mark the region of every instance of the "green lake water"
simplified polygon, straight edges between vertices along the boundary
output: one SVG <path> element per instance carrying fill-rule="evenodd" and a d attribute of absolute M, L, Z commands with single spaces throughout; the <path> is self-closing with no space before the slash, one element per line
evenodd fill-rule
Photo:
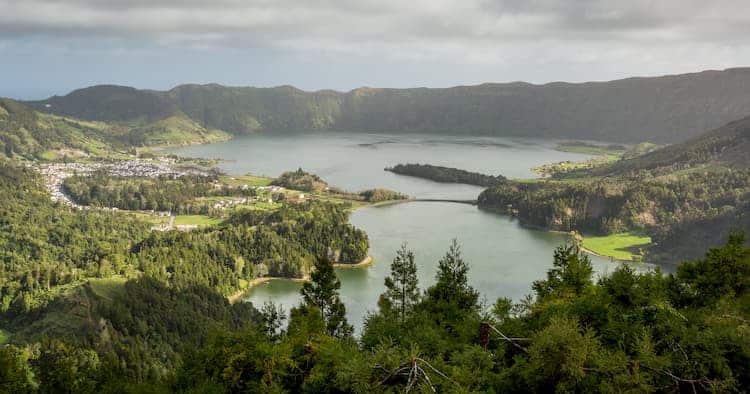
<path fill-rule="evenodd" d="M 375 187 L 386 187 L 419 198 L 475 199 L 482 189 L 474 186 L 438 183 L 383 171 L 385 167 L 401 163 L 426 163 L 518 178 L 534 177 L 529 168 L 540 164 L 565 160 L 584 160 L 589 156 L 552 150 L 555 141 L 498 138 L 444 137 L 409 135 L 326 133 L 309 133 L 300 135 L 252 135 L 220 143 L 172 149 L 172 153 L 185 156 L 224 159 L 220 166 L 230 174 L 251 173 L 272 176 L 300 167 L 319 175 L 332 185 L 352 191 Z M 532 281 L 543 277 L 551 266 L 553 249 L 566 241 L 566 235 L 523 228 L 509 217 L 483 211 L 471 205 L 436 202 L 413 202 L 357 209 L 351 216 L 351 223 L 367 232 L 371 245 L 370 254 L 376 259 L 373 265 L 360 268 L 336 269 L 342 284 L 341 295 L 346 305 L 349 320 L 359 329 L 368 311 L 374 311 L 396 249 L 404 242 L 415 252 L 421 289 L 433 283 L 438 261 L 454 237 L 458 240 L 470 269 L 470 282 L 490 304 L 503 295 L 517 300 L 529 293 Z M 300 282 L 277 280 L 252 288 L 245 299 L 258 305 L 269 299 L 287 309 L 299 302 Z M 620 263 L 592 256 L 597 274 L 611 272 Z"/>

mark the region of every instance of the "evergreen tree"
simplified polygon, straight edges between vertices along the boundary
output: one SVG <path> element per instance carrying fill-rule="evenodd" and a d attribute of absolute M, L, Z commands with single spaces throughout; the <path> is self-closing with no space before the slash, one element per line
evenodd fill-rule
<path fill-rule="evenodd" d="M 587 255 L 580 251 L 579 247 L 575 245 L 566 245 L 564 246 L 559 246 L 554 252 L 553 268 L 547 272 L 547 280 L 540 280 L 533 282 L 532 286 L 538 297 L 542 299 L 553 295 L 563 297 L 571 295 L 578 295 L 582 294 L 584 290 L 592 285 L 592 280 L 593 268 L 590 259 Z"/>
<path fill-rule="evenodd" d="M 390 276 L 385 278 L 386 293 L 382 294 L 379 302 L 381 309 L 394 311 L 398 314 L 400 322 L 403 323 L 407 315 L 419 300 L 419 293 L 417 275 L 417 267 L 414 260 L 414 253 L 403 243 L 392 263 Z"/>
<path fill-rule="evenodd" d="M 0 392 L 32 392 L 38 387 L 34 379 L 34 374 L 29 365 L 28 360 L 30 355 L 28 350 L 21 349 L 11 345 L 5 345 L 0 348 Z"/>
<path fill-rule="evenodd" d="M 261 310 L 261 320 L 260 324 L 263 332 L 271 339 L 276 340 L 280 335 L 280 333 L 283 329 L 283 324 L 286 319 L 286 315 L 282 307 L 276 305 L 271 301 L 265 301 Z"/>
<path fill-rule="evenodd" d="M 336 276 L 333 268 L 333 264 L 328 260 L 320 259 L 315 264 L 315 268 L 311 275 L 311 281 L 305 283 L 301 291 L 305 304 L 309 307 L 315 308 L 319 310 L 325 322 L 328 333 L 333 336 L 337 336 L 341 337 L 350 335 L 354 329 L 348 323 L 345 316 L 346 312 L 345 307 L 339 297 L 340 282 Z"/>
<path fill-rule="evenodd" d="M 438 263 L 438 272 L 436 278 L 437 280 L 435 285 L 428 289 L 428 297 L 434 301 L 440 301 L 456 305 L 460 308 L 472 308 L 476 306 L 478 299 L 478 292 L 468 284 L 468 266 L 461 256 L 460 247 L 455 238 L 451 244 L 447 253 Z"/>

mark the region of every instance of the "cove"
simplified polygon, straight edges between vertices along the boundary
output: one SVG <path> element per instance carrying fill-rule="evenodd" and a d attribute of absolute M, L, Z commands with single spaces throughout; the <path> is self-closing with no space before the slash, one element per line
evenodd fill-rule
<path fill-rule="evenodd" d="M 288 135 L 251 135 L 220 143 L 173 149 L 169 152 L 184 156 L 223 159 L 219 167 L 231 174 L 251 173 L 273 176 L 299 167 L 319 175 L 331 184 L 352 191 L 384 186 L 417 198 L 475 199 L 483 188 L 467 185 L 445 184 L 385 172 L 383 168 L 400 163 L 426 163 L 518 178 L 534 177 L 529 168 L 544 163 L 566 160 L 585 160 L 589 156 L 555 151 L 553 141 L 499 138 L 340 133 L 311 133 Z M 421 289 L 433 284 L 437 263 L 454 237 L 459 241 L 465 259 L 470 265 L 470 282 L 491 305 L 499 296 L 518 300 L 530 292 L 531 282 L 542 278 L 551 266 L 553 249 L 566 241 L 566 235 L 524 228 L 508 217 L 480 210 L 472 205 L 438 202 L 411 202 L 360 208 L 352 213 L 351 223 L 367 232 L 371 246 L 370 253 L 375 259 L 374 264 L 360 268 L 336 269 L 342 284 L 341 293 L 350 321 L 358 331 L 368 311 L 374 311 L 396 250 L 404 241 L 415 252 Z M 300 282 L 277 280 L 253 287 L 244 298 L 258 306 L 269 300 L 281 305 L 287 310 L 299 302 Z M 612 272 L 619 263 L 591 255 L 597 274 Z"/>

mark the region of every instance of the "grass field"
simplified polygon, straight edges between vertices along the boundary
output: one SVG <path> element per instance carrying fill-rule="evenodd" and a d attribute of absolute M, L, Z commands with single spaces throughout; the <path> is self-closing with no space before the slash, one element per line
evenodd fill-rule
<path fill-rule="evenodd" d="M 221 219 L 212 218 L 204 215 L 177 215 L 175 218 L 174 225 L 191 225 L 206 226 L 219 224 L 221 221 Z"/>
<path fill-rule="evenodd" d="M 124 277 L 120 276 L 115 276 L 110 278 L 92 279 L 89 280 L 89 285 L 94 293 L 98 296 L 111 301 L 115 295 L 123 293 L 123 284 L 128 280 Z"/>
<path fill-rule="evenodd" d="M 588 250 L 596 254 L 626 261 L 633 261 L 639 257 L 639 249 L 648 246 L 651 242 L 651 238 L 635 233 L 630 232 L 626 233 L 613 234 L 608 236 L 584 236 L 583 241 L 583 247 Z"/>
<path fill-rule="evenodd" d="M 161 225 L 166 225 L 169 221 L 169 217 L 165 216 L 159 216 L 141 212 L 133 211 L 119 211 L 125 215 L 130 215 L 135 217 L 146 222 L 156 226 Z"/>
<path fill-rule="evenodd" d="M 277 203 L 275 202 L 271 203 L 260 201 L 253 204 L 253 205 L 256 209 L 267 210 L 274 210 L 278 209 L 282 207 L 282 203 Z"/>
<path fill-rule="evenodd" d="M 360 207 L 366 206 L 372 204 L 365 201 L 345 198 L 345 196 L 343 196 L 332 194 L 320 194 L 315 196 L 320 200 L 324 201 L 342 204 L 348 203 L 351 204 L 353 209 L 362 208 Z"/>
<path fill-rule="evenodd" d="M 247 174 L 248 175 L 236 176 L 224 176 L 220 178 L 221 181 L 231 186 L 240 186 L 244 185 L 253 186 L 265 186 L 269 185 L 273 178 L 258 176 Z"/>
<path fill-rule="evenodd" d="M 184 116 L 171 116 L 147 125 L 137 131 L 143 134 L 147 145 L 177 145 L 216 142 L 230 139 L 231 135 L 223 131 L 211 129 L 206 129 L 192 120 Z"/>
<path fill-rule="evenodd" d="M 609 154 L 604 154 L 606 155 L 597 156 L 589 160 L 577 162 L 567 161 L 545 164 L 531 168 L 532 172 L 542 176 L 551 176 L 555 174 L 562 174 L 578 170 L 589 169 L 597 167 L 619 160 L 621 156 Z"/>

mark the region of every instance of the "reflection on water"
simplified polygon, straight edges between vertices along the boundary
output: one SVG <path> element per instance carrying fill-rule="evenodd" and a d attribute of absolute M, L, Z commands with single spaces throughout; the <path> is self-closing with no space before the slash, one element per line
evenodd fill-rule
<path fill-rule="evenodd" d="M 463 256 L 470 266 L 470 282 L 491 304 L 499 297 L 510 297 L 517 300 L 530 292 L 530 285 L 534 280 L 541 279 L 551 266 L 553 249 L 566 242 L 566 235 L 525 229 L 509 218 L 480 210 L 470 205 L 446 203 L 416 202 L 358 209 L 353 214 L 350 222 L 368 232 L 371 242 L 370 254 L 375 257 L 375 263 L 367 267 L 352 269 L 336 269 L 342 284 L 341 295 L 347 307 L 348 318 L 358 329 L 367 311 L 376 309 L 378 297 L 384 290 L 383 281 L 390 271 L 390 264 L 402 242 L 406 242 L 416 255 L 420 287 L 424 289 L 434 282 L 438 262 L 453 238 L 457 238 L 462 247 Z M 300 301 L 298 290 L 302 284 L 289 281 L 275 281 L 249 291 L 246 300 L 262 304 L 266 299 L 282 304 L 287 309 Z M 591 256 L 597 274 L 611 272 L 618 264 L 603 258 Z"/>
<path fill-rule="evenodd" d="M 273 176 L 300 167 L 319 175 L 333 185 L 353 191 L 376 187 L 385 187 L 420 198 L 475 199 L 482 189 L 474 186 L 437 183 L 421 179 L 397 175 L 382 169 L 401 163 L 426 163 L 453 167 L 495 175 L 500 174 L 511 177 L 532 177 L 531 167 L 545 163 L 566 160 L 583 160 L 588 156 L 554 151 L 550 141 L 498 138 L 443 137 L 412 135 L 403 136 L 367 134 L 318 133 L 298 135 L 255 135 L 215 144 L 186 147 L 173 150 L 177 155 L 226 159 L 220 166 L 231 174 L 255 173 Z M 453 238 L 457 238 L 462 247 L 464 256 L 470 267 L 470 282 L 490 303 L 502 296 L 517 300 L 529 292 L 532 281 L 542 278 L 551 266 L 553 249 L 566 241 L 566 235 L 525 229 L 507 217 L 479 210 L 471 205 L 425 202 L 415 202 L 359 209 L 352 214 L 351 222 L 367 232 L 371 243 L 370 254 L 376 259 L 372 266 L 354 269 L 338 269 L 337 273 L 342 283 L 341 294 L 347 308 L 348 317 L 358 330 L 368 310 L 374 310 L 396 250 L 405 241 L 415 253 L 419 271 L 420 288 L 424 289 L 433 283 L 437 264 Z M 246 299 L 258 305 L 269 299 L 288 309 L 299 302 L 300 282 L 278 280 L 251 289 Z M 597 273 L 612 271 L 617 264 L 602 258 L 592 257 Z"/>
<path fill-rule="evenodd" d="M 170 151 L 185 156 L 223 159 L 219 166 L 231 174 L 243 174 L 249 172 L 260 175 L 276 176 L 285 171 L 301 168 L 319 175 L 331 184 L 352 191 L 360 191 L 368 188 L 381 187 L 389 188 L 415 197 L 472 199 L 482 190 L 477 186 L 437 183 L 425 180 L 397 175 L 383 170 L 400 163 L 425 163 L 453 167 L 495 175 L 500 174 L 510 177 L 534 177 L 529 168 L 545 163 L 567 160 L 583 160 L 590 156 L 551 150 L 553 143 L 548 141 L 496 138 L 439 137 L 416 135 L 400 136 L 369 134 L 316 133 L 297 135 L 255 135 L 237 138 L 226 142 L 177 148 Z"/>

